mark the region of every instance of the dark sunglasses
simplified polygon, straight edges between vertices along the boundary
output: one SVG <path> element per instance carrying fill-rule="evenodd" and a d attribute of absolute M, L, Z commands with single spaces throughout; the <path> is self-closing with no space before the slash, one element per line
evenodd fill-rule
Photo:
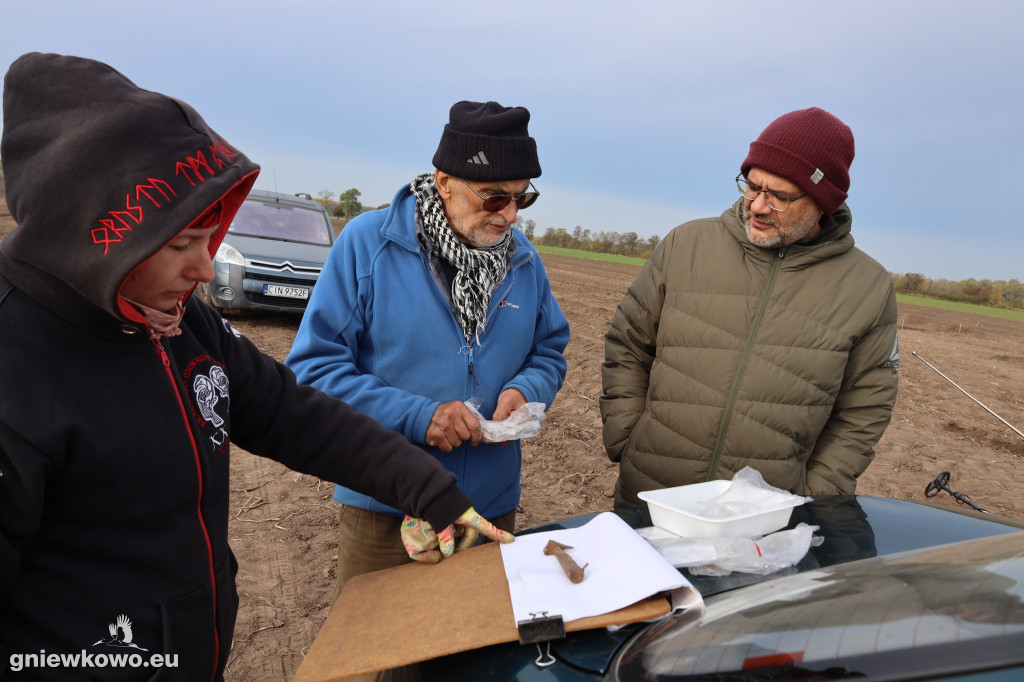
<path fill-rule="evenodd" d="M 510 202 L 515 201 L 517 210 L 521 210 L 533 205 L 539 196 L 539 193 L 530 181 L 530 186 L 535 191 L 516 194 L 498 194 L 490 195 L 485 197 L 478 192 L 463 179 L 459 178 L 462 182 L 474 192 L 479 198 L 483 200 L 483 209 L 488 212 L 498 212 L 504 209 Z"/>

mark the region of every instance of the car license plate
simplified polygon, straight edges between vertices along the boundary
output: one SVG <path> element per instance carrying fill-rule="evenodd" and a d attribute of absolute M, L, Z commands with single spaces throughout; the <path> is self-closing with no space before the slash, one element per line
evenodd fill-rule
<path fill-rule="evenodd" d="M 276 296 L 297 299 L 309 299 L 309 289 L 304 287 L 284 286 L 280 285 L 264 284 L 264 294 L 270 296 Z"/>

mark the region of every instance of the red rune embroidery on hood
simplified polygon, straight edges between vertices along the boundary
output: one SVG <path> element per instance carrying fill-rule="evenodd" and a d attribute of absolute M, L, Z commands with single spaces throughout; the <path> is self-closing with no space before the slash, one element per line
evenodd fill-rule
<path fill-rule="evenodd" d="M 201 174 L 204 169 L 209 177 L 217 173 L 211 166 L 202 150 L 197 150 L 194 156 L 187 156 L 184 162 L 177 162 L 175 169 L 175 175 L 184 175 L 191 185 L 195 187 L 196 181 L 202 182 L 208 179 Z M 211 157 L 217 166 L 218 170 L 224 168 L 237 153 L 231 151 L 225 144 L 217 142 L 209 146 Z M 194 180 L 189 173 L 189 169 L 195 176 Z"/>
<path fill-rule="evenodd" d="M 104 245 L 104 256 L 108 253 L 110 244 L 117 243 L 122 241 L 122 232 L 130 230 L 132 228 L 127 226 L 120 228 L 114 225 L 114 221 L 110 219 L 100 219 L 101 228 L 94 228 L 91 233 L 94 243 Z"/>
<path fill-rule="evenodd" d="M 94 244 L 104 246 L 104 256 L 109 252 L 110 245 L 123 242 L 125 232 L 129 232 L 143 221 L 144 213 L 141 201 L 143 196 L 156 208 L 163 207 L 157 196 L 162 197 L 165 203 L 173 202 L 179 196 L 169 182 L 159 178 L 146 176 L 146 182 L 136 184 L 134 188 L 135 204 L 132 204 L 132 192 L 127 193 L 125 199 L 125 210 L 110 210 L 105 217 L 98 219 L 99 227 L 93 228 L 90 233 Z M 224 169 L 239 152 L 228 146 L 226 142 L 220 140 L 209 144 L 210 157 L 217 168 L 215 170 L 202 149 L 197 149 L 193 155 L 186 155 L 184 161 L 177 161 L 174 166 L 174 177 L 183 176 L 192 187 L 217 174 L 219 170 Z"/>
<path fill-rule="evenodd" d="M 133 226 L 127 219 L 132 219 L 134 224 L 138 224 L 142 221 L 143 213 L 141 206 L 131 204 L 131 197 L 129 193 L 125 198 L 126 210 L 122 211 L 108 211 L 109 218 L 100 219 L 101 228 L 94 228 L 92 232 L 93 242 L 99 244 L 104 244 L 104 255 L 108 252 L 110 244 L 122 241 L 122 233 L 131 230 Z"/>
<path fill-rule="evenodd" d="M 216 172 L 211 168 L 202 150 L 197 150 L 196 155 L 187 157 L 184 162 L 178 162 L 175 167 L 175 175 L 183 175 L 189 181 L 190 185 L 195 186 L 197 180 L 201 182 L 206 179 L 202 174 L 202 168 L 211 176 Z M 190 169 L 195 175 L 195 181 L 188 172 Z"/>
<path fill-rule="evenodd" d="M 92 229 L 92 235 L 94 243 L 104 245 L 104 256 L 109 250 L 110 244 L 119 242 L 123 240 L 122 232 L 130 231 L 133 227 L 126 218 L 130 218 L 135 225 L 141 223 L 144 214 L 142 205 L 131 205 L 131 193 L 125 197 L 126 211 L 108 211 L 109 218 L 103 218 L 98 221 L 102 227 Z M 161 205 L 150 192 L 154 189 L 168 201 L 177 196 L 170 184 L 165 181 L 154 178 L 147 177 L 148 184 L 140 184 L 135 186 L 135 196 L 137 203 L 141 196 L 145 196 L 156 208 Z"/>
<path fill-rule="evenodd" d="M 165 181 L 147 177 L 148 184 L 140 184 L 135 187 L 136 201 L 143 195 L 147 197 L 156 207 L 160 207 L 160 203 L 150 194 L 150 190 L 156 190 L 163 196 L 164 200 L 169 200 L 173 197 L 177 196 L 170 184 Z"/>
<path fill-rule="evenodd" d="M 127 216 L 133 220 L 135 224 L 140 223 L 144 214 L 141 206 L 131 204 L 131 195 L 126 193 L 125 200 L 125 211 L 113 211 L 109 212 L 110 215 L 123 223 L 123 224 L 128 225 L 126 220 L 121 216 Z"/>
<path fill-rule="evenodd" d="M 225 167 L 237 153 L 233 151 L 224 144 L 219 142 L 216 142 L 209 146 L 213 157 L 219 168 Z"/>

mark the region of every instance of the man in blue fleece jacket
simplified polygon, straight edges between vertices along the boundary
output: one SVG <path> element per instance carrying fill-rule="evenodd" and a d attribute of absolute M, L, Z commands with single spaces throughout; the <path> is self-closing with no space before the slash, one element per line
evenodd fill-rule
<path fill-rule="evenodd" d="M 519 443 L 484 443 L 480 422 L 463 402 L 478 397 L 482 416 L 499 422 L 529 401 L 551 406 L 567 369 L 563 353 L 569 338 L 568 323 L 556 301 L 539 255 L 523 234 L 514 228 L 517 212 L 530 206 L 540 196 L 530 181 L 541 174 L 535 141 L 528 133 L 529 112 L 524 108 L 465 101 L 454 104 L 433 161 L 436 170 L 418 176 L 399 190 L 388 208 L 362 214 L 344 227 L 315 288 L 286 364 L 306 383 L 342 400 L 420 445 L 458 477 L 458 485 L 474 502 L 474 508 L 500 528 L 512 532 L 520 493 L 521 452 Z M 400 511 L 372 497 L 338 485 L 334 497 L 340 503 L 339 590 L 350 577 L 410 561 L 396 531 L 403 519 Z"/>

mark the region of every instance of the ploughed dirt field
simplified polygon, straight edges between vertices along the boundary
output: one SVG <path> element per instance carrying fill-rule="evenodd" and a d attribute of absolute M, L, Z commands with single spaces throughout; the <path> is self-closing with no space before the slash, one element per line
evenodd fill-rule
<path fill-rule="evenodd" d="M 899 395 L 891 424 L 877 448 L 877 458 L 858 484 L 858 493 L 922 502 L 926 485 L 941 471 L 950 471 L 950 486 L 992 513 L 1024 522 L 1024 440 L 917 358 L 914 351 L 1011 424 L 1024 431 L 1024 323 L 901 304 L 899 318 L 902 360 Z M 238 681 L 291 679 L 327 616 L 334 591 L 337 548 L 336 505 L 331 499 L 332 485 L 234 448 L 231 484 L 231 543 L 241 565 L 237 583 L 241 604 L 226 679 Z M 571 257 L 543 256 L 554 291 L 572 325 L 572 339 L 567 350 L 568 376 L 540 436 L 524 443 L 523 497 L 516 527 L 523 528 L 571 516 L 610 509 L 617 468 L 604 455 L 598 404 L 604 334 L 617 304 L 639 268 Z M 269 354 L 284 360 L 299 322 L 297 318 L 231 315 L 231 323 Z M 14 227 L 5 203 L 0 203 L 0 238 Z M 944 491 L 927 502 L 954 508 L 956 501 Z"/>

